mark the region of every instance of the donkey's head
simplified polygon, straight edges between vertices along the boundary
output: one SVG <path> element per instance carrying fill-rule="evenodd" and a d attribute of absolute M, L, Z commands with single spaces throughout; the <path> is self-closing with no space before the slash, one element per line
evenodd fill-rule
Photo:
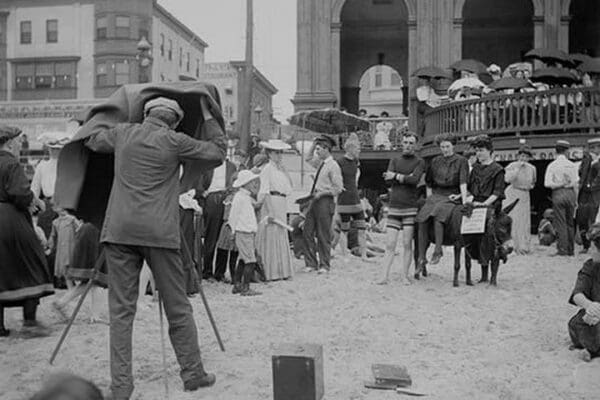
<path fill-rule="evenodd" d="M 495 244 L 495 251 L 498 258 L 504 262 L 507 262 L 507 257 L 514 249 L 511 235 L 512 225 L 512 219 L 509 215 L 520 199 L 517 199 L 495 214 L 493 229 L 493 237 Z"/>

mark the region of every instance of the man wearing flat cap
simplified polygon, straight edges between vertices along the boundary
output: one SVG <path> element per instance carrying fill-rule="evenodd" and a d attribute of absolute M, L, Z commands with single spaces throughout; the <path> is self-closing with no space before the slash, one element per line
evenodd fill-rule
<path fill-rule="evenodd" d="M 600 156 L 600 136 L 589 139 L 587 142 L 588 146 L 588 151 L 584 153 L 579 169 L 580 184 L 579 185 L 578 201 L 576 221 L 578 226 L 583 247 L 582 253 L 587 253 L 591 245 L 591 243 L 587 235 L 589 227 L 594 223 L 597 215 L 600 203 L 600 163 L 598 163 Z"/>
<path fill-rule="evenodd" d="M 307 272 L 316 270 L 320 273 L 326 273 L 330 270 L 331 246 L 332 242 L 331 227 L 336 204 L 336 198 L 343 190 L 343 180 L 339 164 L 332 158 L 331 151 L 335 143 L 333 139 L 325 135 L 315 138 L 314 151 L 321 162 L 318 167 L 310 194 L 312 198 L 307 208 L 303 232 L 306 248 L 304 254 L 305 264 Z"/>
<path fill-rule="evenodd" d="M 114 399 L 129 399 L 133 390 L 131 355 L 132 351 L 132 331 L 138 293 L 138 280 L 143 261 L 147 262 L 153 273 L 169 322 L 169 334 L 180 368 L 185 390 L 193 390 L 214 384 L 215 376 L 205 372 L 201 359 L 196 329 L 191 306 L 186 295 L 186 284 L 180 251 L 179 196 L 179 170 L 183 161 L 208 160 L 223 162 L 226 155 L 226 142 L 222 132 L 216 133 L 207 141 L 196 140 L 174 130 L 183 119 L 184 113 L 176 101 L 161 97 L 149 101 L 144 105 L 144 123 L 121 124 L 94 134 L 86 141 L 86 146 L 96 152 L 114 154 L 114 177 L 101 236 L 108 265 L 111 369 L 112 381 L 111 388 Z M 212 119 L 203 96 L 201 104 L 205 120 Z"/>
<path fill-rule="evenodd" d="M 575 231 L 574 220 L 578 185 L 579 179 L 577 166 L 566 157 L 571 144 L 565 140 L 557 140 L 555 145 L 556 159 L 549 164 L 546 171 L 544 183 L 545 187 L 552 189 L 552 200 L 554 216 L 553 224 L 557 232 L 558 237 L 557 242 L 557 256 L 570 256 L 574 255 L 574 237 Z"/>

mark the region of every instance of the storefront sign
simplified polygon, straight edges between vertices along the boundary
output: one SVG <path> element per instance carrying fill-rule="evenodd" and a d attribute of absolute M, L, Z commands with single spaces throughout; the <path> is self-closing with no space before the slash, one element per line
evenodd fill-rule
<path fill-rule="evenodd" d="M 552 160 L 556 157 L 554 148 L 539 148 L 532 150 L 533 156 L 532 160 Z M 512 161 L 516 160 L 518 155 L 517 153 L 518 149 L 512 150 L 499 150 L 494 152 L 495 160 L 498 161 Z M 568 158 L 573 159 L 581 159 L 583 152 L 583 148 L 579 147 L 574 147 L 569 150 Z"/>

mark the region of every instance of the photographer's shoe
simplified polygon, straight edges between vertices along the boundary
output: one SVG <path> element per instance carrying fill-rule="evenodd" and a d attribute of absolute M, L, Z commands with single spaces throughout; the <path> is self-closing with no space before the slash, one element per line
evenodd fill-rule
<path fill-rule="evenodd" d="M 194 391 L 200 388 L 213 386 L 216 381 L 216 376 L 211 373 L 206 373 L 203 377 L 199 378 L 194 378 L 185 382 L 184 383 L 184 391 Z"/>

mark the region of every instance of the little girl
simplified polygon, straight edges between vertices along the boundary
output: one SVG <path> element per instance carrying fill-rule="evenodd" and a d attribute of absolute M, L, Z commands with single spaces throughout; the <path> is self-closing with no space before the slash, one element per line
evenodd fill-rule
<path fill-rule="evenodd" d="M 57 212 L 59 216 L 52 223 L 52 229 L 50 234 L 48 247 L 55 252 L 54 276 L 58 287 L 64 287 L 62 283 L 65 279 L 66 270 L 69 266 L 73 250 L 75 230 L 75 223 L 76 219 L 67 209 L 57 208 Z M 69 290 L 72 286 L 72 283 L 67 278 L 66 286 Z"/>

